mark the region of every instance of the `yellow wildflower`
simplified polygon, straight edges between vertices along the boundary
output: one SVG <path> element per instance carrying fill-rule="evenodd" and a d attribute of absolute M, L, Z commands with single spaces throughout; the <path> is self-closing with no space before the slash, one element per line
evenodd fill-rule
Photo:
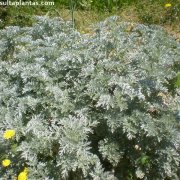
<path fill-rule="evenodd" d="M 4 140 L 5 139 L 9 139 L 15 136 L 15 130 L 9 129 L 10 130 L 6 130 L 3 135 Z"/>
<path fill-rule="evenodd" d="M 169 7 L 173 6 L 169 3 L 165 4 L 165 7 Z"/>
<path fill-rule="evenodd" d="M 27 169 L 25 166 L 24 171 L 21 172 L 18 176 L 18 180 L 27 180 L 28 168 Z"/>
<path fill-rule="evenodd" d="M 11 163 L 12 162 L 8 159 L 4 159 L 2 162 L 2 166 L 5 167 L 9 166 Z"/>
<path fill-rule="evenodd" d="M 18 180 L 27 180 L 27 173 L 23 171 L 24 172 L 21 172 L 18 176 Z"/>

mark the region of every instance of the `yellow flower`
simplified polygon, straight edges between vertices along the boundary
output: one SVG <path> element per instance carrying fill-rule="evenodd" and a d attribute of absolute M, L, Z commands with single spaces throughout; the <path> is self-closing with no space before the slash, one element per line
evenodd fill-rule
<path fill-rule="evenodd" d="M 18 176 L 18 180 L 27 180 L 27 173 L 23 171 L 24 172 L 21 172 Z"/>
<path fill-rule="evenodd" d="M 173 6 L 169 3 L 165 4 L 165 7 L 169 7 Z"/>
<path fill-rule="evenodd" d="M 6 130 L 3 135 L 4 140 L 5 139 L 9 139 L 15 136 L 15 130 L 9 129 L 10 130 Z"/>
<path fill-rule="evenodd" d="M 24 171 L 21 172 L 18 176 L 18 180 L 27 180 L 28 168 L 26 167 L 25 166 Z"/>
<path fill-rule="evenodd" d="M 12 162 L 8 159 L 4 159 L 2 162 L 2 166 L 5 167 L 9 166 L 11 163 Z"/>

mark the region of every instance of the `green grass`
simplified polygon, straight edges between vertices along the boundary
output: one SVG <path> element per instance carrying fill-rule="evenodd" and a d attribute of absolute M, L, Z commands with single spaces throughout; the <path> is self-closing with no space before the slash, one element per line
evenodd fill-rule
<path fill-rule="evenodd" d="M 87 32 L 89 31 L 88 27 L 92 24 L 105 19 L 107 17 L 113 15 L 119 15 L 122 19 L 122 21 L 132 21 L 136 23 L 151 24 L 156 24 L 166 27 L 167 31 L 176 36 L 178 40 L 180 35 L 180 30 L 179 26 L 180 22 L 180 3 L 178 3 L 178 0 L 144 0 L 140 1 L 136 0 L 90 0 L 77 0 L 79 1 L 71 0 L 55 0 L 55 6 L 20 6 L 16 7 L 14 6 L 0 7 L 0 19 L 4 20 L 0 24 L 0 28 L 3 28 L 8 25 L 28 26 L 33 23 L 32 15 L 44 15 L 48 14 L 50 16 L 60 16 L 67 20 L 72 20 L 72 7 L 75 7 L 73 13 L 75 21 L 75 27 L 82 31 Z M 163 6 L 167 3 L 171 3 L 173 6 L 166 8 Z M 72 2 L 79 2 L 75 3 Z"/>

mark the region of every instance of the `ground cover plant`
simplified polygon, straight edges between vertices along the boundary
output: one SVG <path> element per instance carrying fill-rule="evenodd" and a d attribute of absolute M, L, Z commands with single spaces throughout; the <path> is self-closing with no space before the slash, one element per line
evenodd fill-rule
<path fill-rule="evenodd" d="M 119 17 L 111 17 L 93 26 L 90 34 L 82 34 L 74 29 L 71 22 L 58 18 L 51 19 L 46 16 L 36 16 L 37 22 L 31 27 L 10 26 L 0 31 L 0 157 L 0 178 L 11 179 L 17 177 L 31 180 L 52 179 L 90 179 L 98 180 L 103 179 L 133 179 L 178 179 L 179 155 L 179 142 L 180 97 L 179 80 L 180 44 L 171 37 L 159 26 L 147 26 L 140 24 L 122 22 Z"/>

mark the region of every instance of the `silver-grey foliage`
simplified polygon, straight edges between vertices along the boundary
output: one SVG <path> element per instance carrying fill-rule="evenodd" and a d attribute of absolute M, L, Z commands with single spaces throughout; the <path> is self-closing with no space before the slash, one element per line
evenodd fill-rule
<path fill-rule="evenodd" d="M 31 27 L 22 28 L 18 27 L 7 27 L 0 31 L 0 132 L 1 136 L 6 129 L 14 129 L 16 133 L 16 139 L 9 141 L 0 139 L 2 159 L 7 156 L 12 162 L 11 167 L 2 170 L 0 176 L 4 178 L 11 177 L 18 174 L 24 166 L 29 168 L 29 180 L 40 179 L 53 180 L 66 179 L 92 179 L 96 180 L 105 179 L 163 179 L 167 178 L 178 179 L 179 153 L 179 136 L 178 123 L 175 118 L 176 111 L 180 109 L 180 98 L 179 89 L 173 87 L 173 80 L 176 76 L 180 61 L 180 44 L 168 35 L 161 27 L 121 22 L 118 17 L 112 17 L 96 25 L 90 34 L 82 34 L 71 28 L 71 22 L 66 22 L 59 18 L 50 19 L 46 17 L 36 17 L 38 22 Z"/>

